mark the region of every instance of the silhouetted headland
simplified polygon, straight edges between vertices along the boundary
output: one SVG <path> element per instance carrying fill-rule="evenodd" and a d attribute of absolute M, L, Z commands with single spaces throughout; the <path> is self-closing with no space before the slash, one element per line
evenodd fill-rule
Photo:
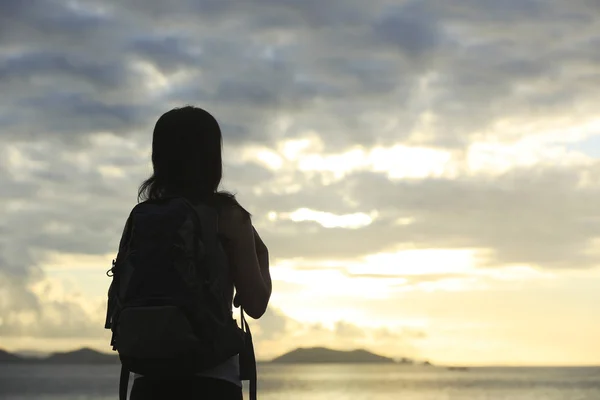
<path fill-rule="evenodd" d="M 25 361 L 25 359 L 16 355 L 10 353 L 6 351 L 0 349 L 0 363 L 10 363 L 21 362 Z"/>
<path fill-rule="evenodd" d="M 47 363 L 62 364 L 110 364 L 118 362 L 118 357 L 115 355 L 103 353 L 87 348 L 83 348 L 75 351 L 58 353 L 53 353 L 42 361 Z"/>
<path fill-rule="evenodd" d="M 33 363 L 56 364 L 115 364 L 119 363 L 118 357 L 116 355 L 100 352 L 87 348 L 83 348 L 74 351 L 66 352 L 59 352 L 53 353 L 45 357 L 28 357 L 16 355 L 2 350 L 0 350 L 0 363 Z"/>
<path fill-rule="evenodd" d="M 299 348 L 275 358 L 270 362 L 277 363 L 286 363 L 290 364 L 303 363 L 397 363 L 394 359 L 375 354 L 365 350 L 342 351 L 319 347 L 313 348 Z"/>

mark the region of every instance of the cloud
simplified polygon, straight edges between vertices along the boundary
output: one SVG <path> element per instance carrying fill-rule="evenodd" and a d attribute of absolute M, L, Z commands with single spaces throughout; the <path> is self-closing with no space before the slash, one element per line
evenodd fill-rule
<path fill-rule="evenodd" d="M 418 357 L 416 343 L 427 336 L 424 331 L 407 327 L 396 328 L 376 327 L 360 327 L 350 321 L 338 320 L 329 326 L 319 323 L 300 322 L 286 315 L 279 310 L 271 307 L 267 312 L 264 317 L 257 321 L 252 321 L 254 342 L 257 353 L 267 359 L 272 358 L 299 347 L 319 347 L 326 346 L 334 349 L 349 350 L 364 348 L 391 357 Z"/>
<path fill-rule="evenodd" d="M 398 48 L 410 58 L 419 58 L 425 53 L 429 53 L 435 50 L 439 42 L 441 42 L 443 34 L 437 21 L 432 14 L 427 11 L 428 3 L 420 1 L 410 1 L 394 9 L 385 10 L 380 18 L 374 25 L 374 32 L 375 36 L 384 43 Z"/>
<path fill-rule="evenodd" d="M 44 278 L 43 266 L 53 254 L 102 256 L 114 252 L 126 215 L 135 201 L 136 186 L 148 173 L 150 134 L 156 118 L 166 109 L 188 103 L 207 107 L 221 121 L 225 138 L 226 184 L 251 211 L 275 258 L 348 259 L 389 251 L 408 243 L 418 249 L 479 249 L 489 254 L 480 267 L 521 264 L 552 271 L 598 266 L 598 255 L 592 248 L 597 239 L 598 161 L 565 147 L 599 134 L 596 122 L 599 6 L 593 1 L 452 1 L 303 1 L 253 0 L 243 4 L 229 0 L 121 1 L 5 0 L 0 5 L 0 213 L 0 318 L 7 322 L 13 311 L 63 315 L 77 326 L 94 323 L 75 304 L 58 300 L 47 303 L 30 287 Z M 345 229 L 341 217 L 354 215 L 373 219 L 356 229 Z M 74 332 L 67 322 L 65 330 L 47 325 L 48 332 Z M 270 221 L 269 212 L 290 217 Z M 272 314 L 270 323 L 281 324 L 281 318 Z"/>
<path fill-rule="evenodd" d="M 274 220 L 281 218 L 296 222 L 305 221 L 313 221 L 326 228 L 334 228 L 357 229 L 370 224 L 373 219 L 373 217 L 363 213 L 359 213 L 343 215 L 337 215 L 329 213 L 302 208 L 289 213 L 283 213 L 279 214 L 275 213 L 270 213 L 268 217 Z M 376 212 L 374 212 L 372 216 L 376 216 Z"/>
<path fill-rule="evenodd" d="M 339 212 L 348 213 L 359 211 L 378 210 L 378 217 L 370 224 L 359 229 L 316 229 L 314 222 L 290 223 L 280 220 L 263 226 L 275 235 L 266 234 L 276 254 L 281 257 L 349 258 L 392 249 L 408 244 L 420 248 L 478 248 L 492 250 L 493 254 L 489 262 L 495 265 L 522 263 L 551 268 L 575 268 L 597 266 L 598 260 L 588 254 L 593 241 L 600 233 L 592 222 L 597 213 L 593 206 L 599 195 L 597 185 L 580 185 L 584 176 L 595 176 L 598 165 L 594 164 L 584 169 L 564 168 L 531 168 L 515 170 L 493 177 L 480 176 L 451 179 L 400 180 L 392 181 L 378 173 L 364 172 L 349 175 L 343 181 L 327 187 L 327 197 L 323 196 L 323 188 L 305 185 L 303 191 L 285 196 L 297 202 L 285 207 L 308 205 L 312 208 L 326 210 L 337 207 Z M 252 205 L 273 204 L 276 196 L 262 196 Z M 345 195 L 357 208 L 338 200 Z M 399 225 L 395 220 L 408 218 L 409 223 Z"/>
<path fill-rule="evenodd" d="M 290 325 L 293 321 L 279 310 L 272 307 L 269 307 L 263 316 L 256 322 L 250 321 L 250 325 L 255 325 L 259 329 L 253 331 L 253 336 L 258 338 L 261 340 L 279 340 L 287 331 Z"/>
<path fill-rule="evenodd" d="M 77 282 L 46 278 L 34 283 L 26 284 L 27 292 L 22 291 L 19 285 L 13 288 L 0 286 L 0 292 L 4 297 L 14 300 L 14 303 L 0 304 L 5 307 L 0 308 L 0 336 L 10 339 L 22 337 L 30 337 L 41 338 L 45 340 L 89 338 L 93 339 L 104 338 L 107 334 L 103 327 L 103 320 L 105 300 L 83 295 L 77 288 Z M 25 294 L 35 302 L 35 306 L 22 303 Z"/>
<path fill-rule="evenodd" d="M 127 179 L 111 176 L 107 181 L 101 172 L 103 165 L 124 166 L 131 160 L 124 160 L 122 151 L 127 148 L 127 141 L 114 137 L 114 141 L 96 140 L 97 152 L 65 147 L 49 141 L 16 143 L 3 148 L 0 175 L 0 180 L 3 184 L 2 209 L 0 213 L 0 247 L 2 251 L 0 259 L 0 284 L 3 294 L 0 298 L 0 317 L 5 321 L 13 320 L 15 330 L 26 329 L 24 324 L 10 316 L 13 312 L 20 311 L 44 315 L 64 310 L 67 320 L 79 318 L 77 304 L 63 303 L 45 304 L 30 287 L 44 277 L 42 266 L 50 253 L 80 253 L 101 255 L 114 252 L 129 206 L 135 200 L 135 183 L 141 180 L 142 172 L 137 179 L 130 175 Z M 116 147 L 120 149 L 113 158 L 110 151 Z M 48 327 L 51 333 L 56 328 Z M 82 334 L 90 331 L 81 329 Z M 134 167 L 129 166 L 130 173 Z M 103 272 L 99 269 L 99 277 Z"/>
<path fill-rule="evenodd" d="M 9 51 L 0 58 L 0 86 L 18 93 L 25 103 L 10 96 L 2 105 L 7 116 L 19 111 L 19 124 L 12 124 L 12 130 L 23 131 L 23 121 L 29 121 L 28 130 L 65 134 L 72 131 L 87 132 L 90 128 L 74 123 L 70 130 L 65 121 L 90 118 L 90 127 L 126 134 L 148 127 L 160 108 L 155 104 L 197 102 L 211 104 L 216 114 L 233 126 L 243 126 L 251 132 L 243 137 L 244 141 L 265 140 L 264 122 L 285 114 L 293 119 L 290 135 L 309 128 L 322 132 L 338 131 L 337 135 L 326 134 L 327 146 L 354 143 L 390 142 L 402 137 L 437 145 L 462 145 L 499 118 L 511 115 L 536 114 L 541 118 L 575 101 L 582 107 L 592 107 L 590 84 L 566 94 L 563 83 L 592 79 L 584 70 L 565 66 L 595 62 L 585 42 L 594 39 L 593 21 L 586 2 L 575 2 L 569 12 L 558 2 L 515 2 L 503 3 L 462 1 L 449 6 L 439 2 L 407 2 L 392 8 L 385 0 L 366 4 L 334 1 L 325 5 L 313 3 L 254 1 L 252 7 L 233 2 L 181 1 L 164 6 L 158 2 L 82 2 L 78 7 L 64 1 L 32 2 L 28 7 L 12 2 L 3 4 L 7 35 L 2 35 Z M 420 133 L 419 114 L 429 112 L 437 118 L 429 134 Z M 553 31 L 573 37 L 581 47 L 570 46 L 571 41 L 544 41 L 544 33 Z M 482 22 L 510 22 L 514 29 L 500 31 L 491 29 Z M 42 116 L 32 111 L 47 108 L 55 97 L 62 108 L 54 107 Z M 170 82 L 167 88 L 154 87 L 160 79 Z M 386 115 L 388 128 L 376 122 Z M 553 85 L 555 75 L 560 78 L 560 87 Z M 83 105 L 73 108 L 69 99 Z M 579 33 L 571 31 L 575 23 Z"/>

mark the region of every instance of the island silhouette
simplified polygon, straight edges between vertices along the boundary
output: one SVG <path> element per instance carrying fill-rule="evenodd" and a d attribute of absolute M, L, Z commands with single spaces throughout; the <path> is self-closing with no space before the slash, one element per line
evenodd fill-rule
<path fill-rule="evenodd" d="M 398 360 L 373 353 L 363 349 L 349 350 L 351 351 L 338 350 L 322 347 L 312 347 L 308 348 L 298 348 L 270 360 L 258 362 L 263 363 L 288 364 L 324 364 L 329 363 L 352 364 L 364 364 L 368 363 L 387 364 L 414 364 L 413 360 L 407 358 L 403 358 Z M 0 363 L 30 363 L 53 364 L 119 364 L 118 355 L 100 352 L 89 348 L 82 348 L 77 350 L 66 352 L 56 352 L 44 357 L 33 357 L 16 354 L 0 349 Z"/>
<path fill-rule="evenodd" d="M 46 356 L 33 357 L 14 354 L 0 349 L 0 363 L 37 363 L 60 364 L 115 364 L 120 362 L 117 355 L 100 352 L 89 348 L 82 348 L 77 350 L 66 352 L 56 352 Z"/>
<path fill-rule="evenodd" d="M 271 362 L 276 363 L 296 364 L 299 363 L 396 363 L 394 359 L 375 354 L 362 349 L 347 351 L 335 350 L 322 347 L 315 347 L 311 348 L 298 348 L 273 359 Z"/>

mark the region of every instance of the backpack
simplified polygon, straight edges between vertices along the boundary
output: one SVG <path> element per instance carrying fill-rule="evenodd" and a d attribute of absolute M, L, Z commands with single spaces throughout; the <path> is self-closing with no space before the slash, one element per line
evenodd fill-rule
<path fill-rule="evenodd" d="M 138 203 L 130 213 L 120 242 L 117 256 L 107 274 L 112 277 L 109 293 L 105 328 L 112 331 L 111 346 L 118 354 L 122 365 L 119 392 L 120 400 L 126 400 L 129 372 L 151 377 L 163 378 L 189 376 L 215 366 L 238 354 L 244 369 L 241 378 L 251 380 L 251 398 L 256 396 L 256 368 L 250 333 L 240 306 L 240 328 L 232 315 L 231 306 L 225 295 L 225 287 L 228 271 L 228 261 L 218 234 L 218 214 L 216 209 L 205 204 L 194 204 L 180 196 Z M 247 355 L 248 346 L 253 354 Z M 248 365 L 254 361 L 254 369 Z"/>

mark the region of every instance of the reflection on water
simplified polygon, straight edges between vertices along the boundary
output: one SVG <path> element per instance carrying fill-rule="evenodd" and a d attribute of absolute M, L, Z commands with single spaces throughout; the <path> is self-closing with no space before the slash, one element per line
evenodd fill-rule
<path fill-rule="evenodd" d="M 600 400 L 600 368 L 474 368 L 467 371 L 451 371 L 441 368 L 388 365 L 271 365 L 259 365 L 259 397 L 264 400 L 286 399 L 303 400 L 340 399 L 367 400 L 399 399 L 426 400 Z M 119 371 L 118 366 L 86 366 L 0 365 L 0 400 L 112 400 L 116 398 Z"/>

